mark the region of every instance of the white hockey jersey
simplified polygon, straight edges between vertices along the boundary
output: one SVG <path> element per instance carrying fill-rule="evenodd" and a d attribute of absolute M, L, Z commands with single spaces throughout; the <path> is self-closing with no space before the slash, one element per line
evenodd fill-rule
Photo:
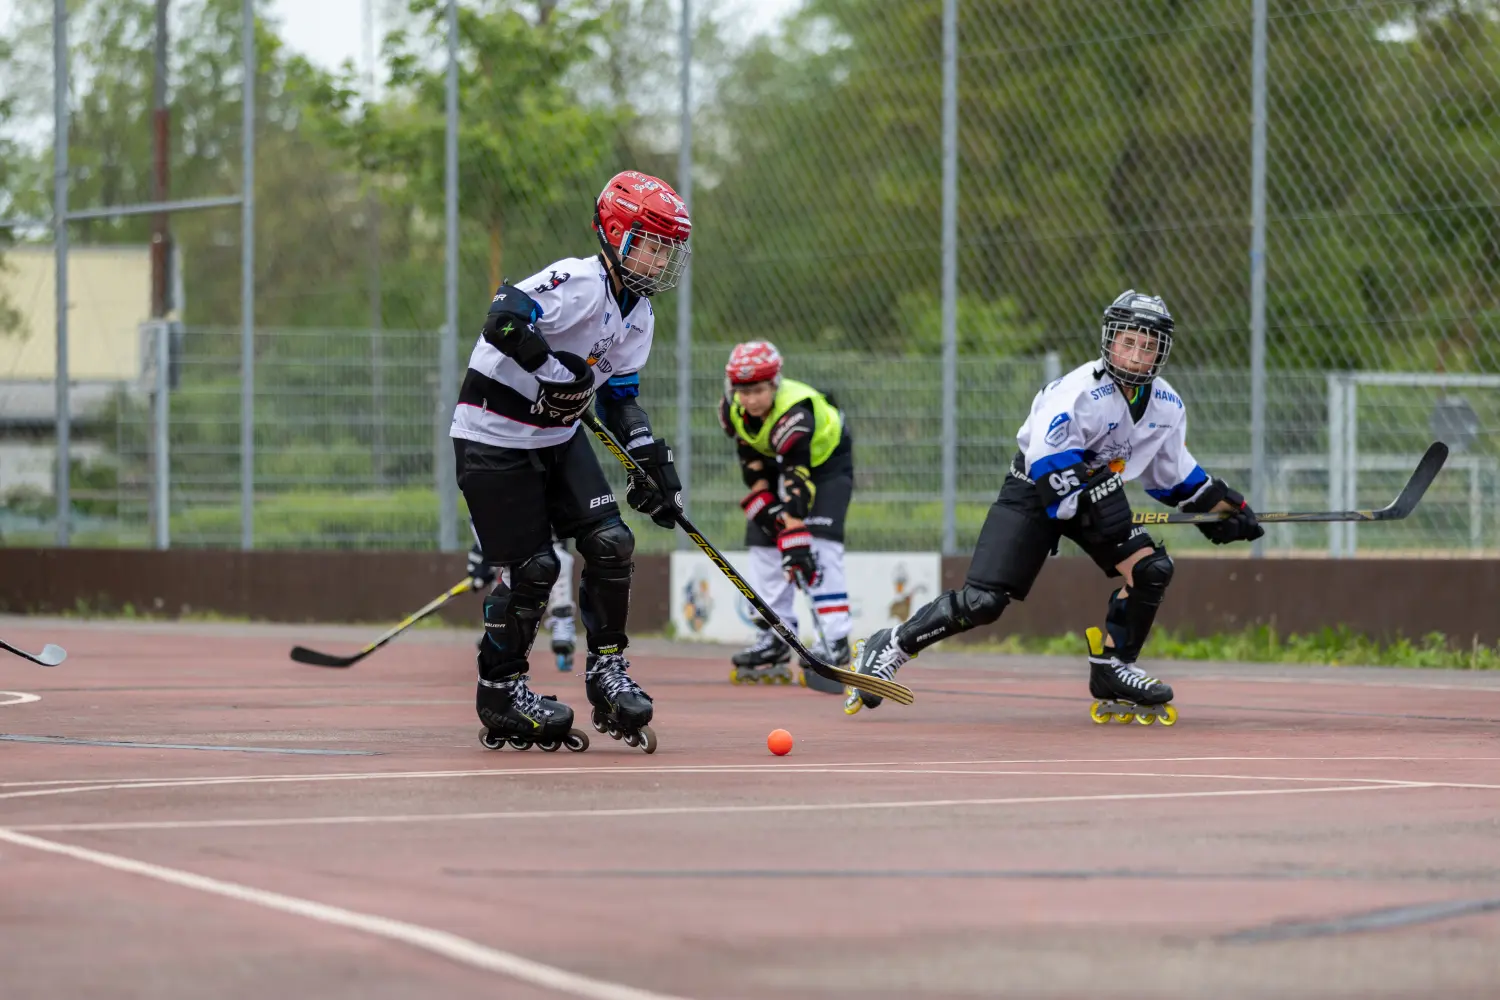
<path fill-rule="evenodd" d="M 593 370 L 596 390 L 611 378 L 622 379 L 639 371 L 647 362 L 654 334 L 654 314 L 649 300 L 640 296 L 625 317 L 621 315 L 602 262 L 598 257 L 562 259 L 531 277 L 512 283 L 533 298 L 542 312 L 535 325 L 553 351 L 567 351 L 584 358 Z M 535 449 L 566 443 L 577 430 L 578 423 L 560 424 L 532 412 L 538 389 L 537 376 L 566 383 L 574 377 L 557 360 L 549 358 L 534 376 L 480 336 L 470 357 L 450 429 L 450 436 L 508 448 Z"/>
<path fill-rule="evenodd" d="M 1034 481 L 1083 461 L 1091 473 L 1108 465 L 1127 481 L 1139 479 L 1153 498 L 1174 506 L 1192 497 L 1210 481 L 1185 445 L 1186 415 L 1183 401 L 1166 380 L 1158 377 L 1145 389 L 1151 396 L 1139 421 L 1133 419 L 1122 389 L 1107 375 L 1098 359 L 1078 367 L 1044 387 L 1034 399 L 1029 416 L 1016 434 L 1026 477 Z M 1077 513 L 1079 483 L 1072 493 L 1047 506 L 1048 516 L 1066 520 Z"/>

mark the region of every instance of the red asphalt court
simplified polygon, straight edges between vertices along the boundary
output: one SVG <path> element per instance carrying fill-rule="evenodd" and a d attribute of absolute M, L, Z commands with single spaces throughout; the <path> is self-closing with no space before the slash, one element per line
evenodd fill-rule
<path fill-rule="evenodd" d="M 606 999 L 839 997 L 1500 997 L 1500 674 L 1156 663 L 1178 694 L 1176 727 L 1091 723 L 1084 661 L 930 653 L 902 671 L 918 702 L 845 717 L 840 698 L 795 688 L 731 687 L 725 649 L 644 641 L 633 647 L 633 672 L 654 696 L 660 749 L 652 757 L 595 733 L 589 752 L 485 751 L 476 740 L 471 636 L 420 630 L 342 672 L 291 663 L 291 644 L 352 652 L 379 628 L 77 623 L 9 618 L 0 635 L 26 648 L 62 643 L 71 657 L 50 671 L 6 655 L 0 668 L 0 996 L 203 998 L 585 997 Z M 533 686 L 588 712 L 580 673 L 559 674 L 539 654 Z M 770 729 L 790 729 L 797 745 L 782 759 L 764 747 Z"/>

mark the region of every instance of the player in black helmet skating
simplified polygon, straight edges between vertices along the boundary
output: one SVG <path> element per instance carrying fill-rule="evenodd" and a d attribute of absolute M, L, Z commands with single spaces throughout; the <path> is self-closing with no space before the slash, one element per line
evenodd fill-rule
<path fill-rule="evenodd" d="M 1123 577 L 1124 584 L 1110 596 L 1102 629 L 1089 628 L 1091 714 L 1095 721 L 1176 722 L 1172 688 L 1136 665 L 1173 574 L 1173 560 L 1143 527 L 1135 526 L 1123 483 L 1138 478 L 1156 501 L 1191 512 L 1224 511 L 1227 518 L 1197 526 L 1215 544 L 1254 540 L 1265 533 L 1241 494 L 1202 470 L 1186 447 L 1184 401 L 1160 375 L 1172 346 L 1173 323 L 1163 299 L 1126 291 L 1104 311 L 1100 356 L 1043 387 L 1017 437 L 1019 448 L 998 497 L 987 514 L 963 589 L 946 592 L 893 629 L 880 629 L 857 647 L 855 670 L 889 679 L 913 656 L 945 638 L 996 620 L 1010 600 L 1023 600 L 1061 536 L 1076 542 L 1109 577 Z M 848 713 L 878 706 L 882 699 L 851 691 L 844 704 Z"/>

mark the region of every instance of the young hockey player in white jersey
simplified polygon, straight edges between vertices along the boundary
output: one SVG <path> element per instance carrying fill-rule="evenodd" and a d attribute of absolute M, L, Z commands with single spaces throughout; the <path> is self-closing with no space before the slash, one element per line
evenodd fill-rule
<path fill-rule="evenodd" d="M 595 729 L 654 753 L 653 701 L 628 673 L 625 647 L 635 542 L 578 420 L 591 402 L 643 472 L 629 479 L 626 503 L 670 531 L 682 506 L 681 487 L 667 443 L 654 435 L 639 401 L 639 371 L 648 360 L 655 328 L 650 296 L 674 286 L 686 261 L 691 225 L 685 205 L 665 181 L 630 170 L 611 178 L 596 201 L 593 221 L 601 252 L 595 257 L 563 259 L 523 281 L 497 288 L 468 366 L 452 421 L 458 478 L 485 561 L 504 567 L 507 578 L 484 601 L 485 640 L 478 654 L 477 706 L 484 745 L 584 749 L 588 738 L 573 728 L 574 710 L 555 698 L 538 696 L 527 686 L 528 657 L 549 596 L 562 571 L 552 540 L 571 538 L 583 566 L 578 605 L 586 636 L 585 688 Z"/>
<path fill-rule="evenodd" d="M 1183 400 L 1160 375 L 1172 346 L 1173 322 L 1163 300 L 1131 291 L 1123 293 L 1104 311 L 1100 357 L 1042 388 L 1016 438 L 1020 449 L 983 526 L 963 589 L 944 593 L 895 628 L 876 631 L 856 654 L 856 670 L 890 679 L 909 658 L 945 638 L 996 620 L 1011 599 L 1023 601 L 1060 536 L 1075 541 L 1109 577 L 1123 577 L 1125 583 L 1109 599 L 1102 632 L 1090 628 L 1090 687 L 1095 721 L 1135 714 L 1139 721 L 1176 721 L 1172 688 L 1135 665 L 1173 575 L 1173 561 L 1142 527 L 1135 527 L 1123 483 L 1138 478 L 1155 500 L 1191 512 L 1222 511 L 1224 519 L 1198 527 L 1216 545 L 1257 539 L 1265 533 L 1241 495 L 1200 468 L 1185 445 L 1186 418 Z M 851 691 L 845 711 L 876 707 L 882 699 Z"/>
<path fill-rule="evenodd" d="M 763 340 L 736 345 L 725 366 L 725 394 L 719 404 L 719 420 L 726 434 L 735 441 L 743 480 L 749 492 L 741 503 L 747 518 L 745 542 L 750 551 L 750 578 L 757 591 L 790 628 L 796 630 L 795 593 L 799 587 L 809 593 L 823 640 L 815 654 L 842 667 L 850 662 L 848 636 L 852 628 L 843 562 L 845 521 L 854 486 L 853 444 L 842 413 L 828 396 L 809 385 L 782 377 L 782 358 L 775 346 Z M 754 644 L 731 657 L 733 683 L 791 682 L 791 647 L 773 631 L 763 625 Z M 827 693 L 841 694 L 843 686 L 822 677 L 802 663 L 804 686 Z"/>
<path fill-rule="evenodd" d="M 553 549 L 559 564 L 558 578 L 549 596 L 544 615 L 549 625 L 551 649 L 555 656 L 558 671 L 571 671 L 576 644 L 576 628 L 573 597 L 573 556 L 568 550 L 564 541 L 554 540 Z M 486 561 L 476 533 L 476 540 L 466 559 L 467 572 L 474 583 L 474 590 L 489 589 L 504 576 L 501 567 Z M 481 637 L 477 642 L 481 647 L 487 638 Z M 508 578 L 503 582 L 509 588 Z"/>

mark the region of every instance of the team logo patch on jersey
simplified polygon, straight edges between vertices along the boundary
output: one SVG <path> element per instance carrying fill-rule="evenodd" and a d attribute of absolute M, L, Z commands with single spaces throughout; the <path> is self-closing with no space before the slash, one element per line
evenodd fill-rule
<path fill-rule="evenodd" d="M 595 342 L 585 360 L 588 365 L 606 374 L 612 372 L 612 366 L 605 356 L 612 345 L 614 337 L 611 335 Z"/>
<path fill-rule="evenodd" d="M 1045 436 L 1046 443 L 1056 446 L 1060 444 L 1066 439 L 1068 431 L 1067 425 L 1071 419 L 1068 413 L 1061 413 L 1052 418 Z"/>
<path fill-rule="evenodd" d="M 559 274 L 556 270 L 550 270 L 550 279 L 534 288 L 532 291 L 538 294 L 544 293 L 555 289 L 570 279 L 571 275 L 568 273 Z"/>

